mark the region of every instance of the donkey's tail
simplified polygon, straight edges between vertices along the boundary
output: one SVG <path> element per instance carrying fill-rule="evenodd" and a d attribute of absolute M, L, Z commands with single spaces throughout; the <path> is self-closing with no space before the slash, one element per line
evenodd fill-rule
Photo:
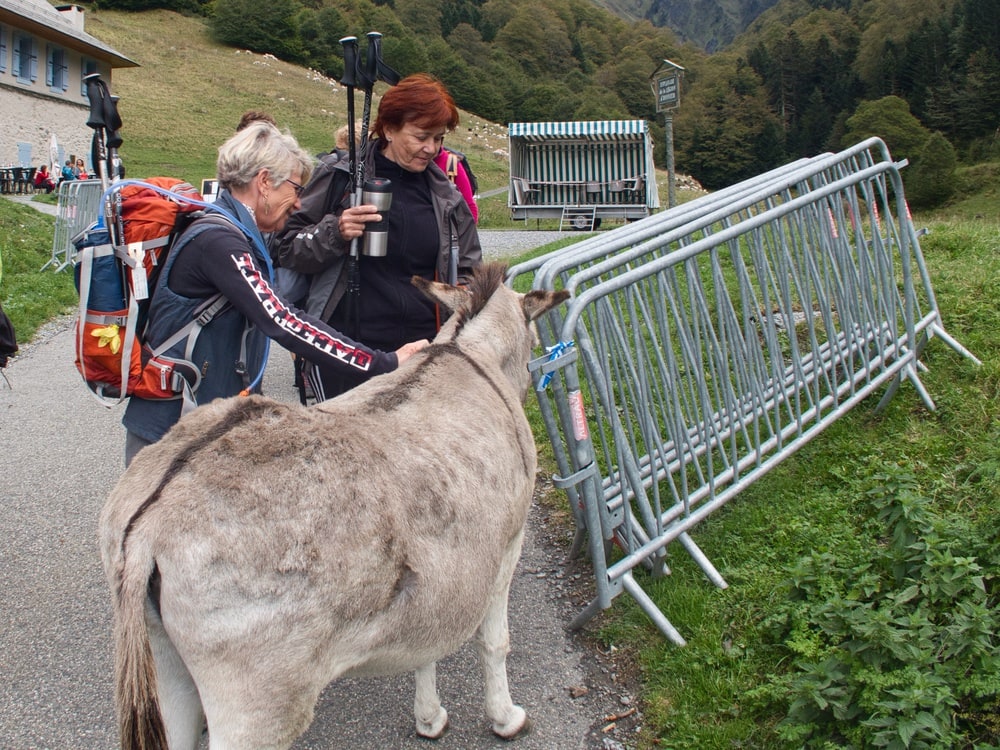
<path fill-rule="evenodd" d="M 166 732 L 157 698 L 155 664 L 153 659 L 146 614 L 150 576 L 154 573 L 155 563 L 151 557 L 143 559 L 143 545 L 130 546 L 131 556 L 121 558 L 115 600 L 114 638 L 115 646 L 116 695 L 121 746 L 122 750 L 167 750 Z"/>

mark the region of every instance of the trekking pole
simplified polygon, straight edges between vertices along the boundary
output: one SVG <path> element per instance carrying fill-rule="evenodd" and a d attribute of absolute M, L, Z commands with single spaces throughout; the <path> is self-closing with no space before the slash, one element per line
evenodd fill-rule
<path fill-rule="evenodd" d="M 384 63 L 382 57 L 381 44 L 382 36 L 380 32 L 372 31 L 367 34 L 368 42 L 363 79 L 365 94 L 363 106 L 359 169 L 356 180 L 359 192 L 363 188 L 364 178 L 364 169 L 367 156 L 371 113 L 374 85 L 377 80 L 382 80 L 392 86 L 399 82 L 400 77 L 398 73 Z"/>
<path fill-rule="evenodd" d="M 123 169 L 118 150 L 124 141 L 120 134 L 120 129 L 123 123 L 118 110 L 119 97 L 110 95 L 105 86 L 105 122 L 107 158 L 107 168 L 112 186 L 123 178 Z M 124 226 L 122 214 L 122 197 L 120 189 L 113 193 L 114 204 L 110 212 L 115 220 L 113 226 L 114 230 L 113 237 L 115 244 L 122 245 L 124 241 Z"/>
<path fill-rule="evenodd" d="M 374 82 L 374 76 L 369 72 L 373 70 L 373 60 L 371 44 L 372 34 L 368 33 L 369 45 L 366 51 L 366 61 L 365 70 L 361 72 L 359 59 L 358 77 L 363 88 L 364 95 L 358 153 L 353 180 L 354 188 L 354 194 L 353 205 L 361 205 L 363 201 L 362 197 L 365 183 L 365 177 L 369 138 L 370 116 Z M 355 269 L 358 278 L 356 287 L 357 291 L 352 312 L 354 318 L 348 318 L 352 323 L 356 338 L 360 338 L 360 257 L 357 253 L 357 248 L 360 238 L 355 238 L 352 242 L 352 257 L 357 258 Z"/>
<path fill-rule="evenodd" d="M 107 129 L 110 119 L 116 132 L 121 125 L 121 121 L 117 114 L 117 106 L 109 101 L 110 95 L 107 86 L 97 73 L 84 77 L 85 86 L 90 106 L 88 119 L 86 124 L 94 130 L 91 153 L 91 160 L 98 173 L 104 195 L 106 195 L 112 181 L 108 148 Z M 105 200 L 102 205 L 102 217 L 112 243 L 122 238 L 121 231 L 115 238 L 116 228 L 115 213 L 109 202 Z"/>
<path fill-rule="evenodd" d="M 367 36 L 368 40 L 368 46 L 366 50 L 365 69 L 363 77 L 364 97 L 360 138 L 360 148 L 359 169 L 357 179 L 359 190 L 363 188 L 365 164 L 368 148 L 371 110 L 374 84 L 377 78 L 377 50 L 381 37 L 380 32 L 369 32 Z"/>
<path fill-rule="evenodd" d="M 110 178 L 112 183 L 124 178 L 124 171 L 118 150 L 123 142 L 120 132 L 122 121 L 118 111 L 118 103 L 120 97 L 113 95 L 109 95 L 106 100 L 106 142 L 108 153 L 108 161 Z"/>
<path fill-rule="evenodd" d="M 369 42 L 369 54 L 373 56 L 375 60 L 374 70 L 371 74 L 373 78 L 380 80 L 391 86 L 395 86 L 401 78 L 400 74 L 385 63 L 382 54 L 381 42 L 382 36 L 379 32 L 371 32 L 368 34 Z"/>
<path fill-rule="evenodd" d="M 105 121 L 104 86 L 99 74 L 95 73 L 86 76 L 84 80 L 88 99 L 90 104 L 90 111 L 86 125 L 94 130 L 92 145 L 91 161 L 98 172 L 98 176 L 102 183 L 102 189 L 106 191 L 111 180 L 107 170 L 107 150 L 105 138 Z"/>
<path fill-rule="evenodd" d="M 343 47 L 344 59 L 344 72 L 340 83 L 347 88 L 347 112 L 349 141 L 348 146 L 350 172 L 353 180 L 355 172 L 357 156 L 357 151 L 355 143 L 355 88 L 357 84 L 357 59 L 358 55 L 357 38 L 352 35 L 339 40 Z M 355 186 L 352 180 L 351 191 L 353 196 Z"/>
<path fill-rule="evenodd" d="M 351 206 L 358 205 L 360 186 L 357 181 L 358 167 L 358 155 L 355 140 L 355 91 L 358 75 L 358 50 L 356 37 L 349 36 L 341 39 L 344 55 L 344 72 L 341 82 L 347 89 L 347 99 L 349 169 L 351 178 Z M 347 332 L 355 339 L 359 338 L 360 292 L 360 277 L 358 240 L 355 238 L 351 240 L 347 266 L 347 284 L 345 296 L 346 318 L 353 329 Z"/>

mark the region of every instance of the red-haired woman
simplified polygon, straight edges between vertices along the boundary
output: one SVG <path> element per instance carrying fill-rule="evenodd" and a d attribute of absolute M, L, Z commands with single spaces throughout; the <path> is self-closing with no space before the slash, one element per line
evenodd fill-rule
<path fill-rule="evenodd" d="M 482 255 L 476 224 L 467 203 L 443 171 L 434 163 L 446 135 L 457 127 L 460 115 L 451 96 L 438 80 L 424 73 L 405 77 L 382 96 L 365 160 L 365 178 L 379 177 L 391 180 L 392 206 L 383 214 L 373 205 L 350 206 L 350 195 L 329 196 L 337 172 L 348 169 L 348 159 L 322 158 L 301 198 L 301 206 L 272 244 L 272 254 L 279 266 L 313 275 L 306 310 L 379 349 L 394 351 L 393 343 L 433 338 L 440 324 L 440 313 L 410 282 L 414 275 L 460 284 L 465 282 Z M 385 255 L 360 257 L 359 327 L 355 328 L 347 293 L 347 260 L 352 239 L 362 239 L 366 225 L 383 220 L 387 238 Z M 331 398 L 361 382 L 327 368 L 314 368 L 307 375 L 317 399 Z M 348 184 L 343 174 L 337 184 Z"/>

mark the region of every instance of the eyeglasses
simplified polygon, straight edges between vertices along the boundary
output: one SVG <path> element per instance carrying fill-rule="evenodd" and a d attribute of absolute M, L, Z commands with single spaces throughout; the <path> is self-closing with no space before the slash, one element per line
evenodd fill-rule
<path fill-rule="evenodd" d="M 295 192 L 297 198 L 300 197 L 305 188 L 304 186 L 290 179 L 286 179 L 285 182 L 289 184 L 294 188 Z"/>

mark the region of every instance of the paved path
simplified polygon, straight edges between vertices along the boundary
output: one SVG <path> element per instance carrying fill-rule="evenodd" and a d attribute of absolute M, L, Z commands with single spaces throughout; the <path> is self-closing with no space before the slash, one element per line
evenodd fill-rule
<path fill-rule="evenodd" d="M 5 194 L 3 197 L 12 201 L 28 205 L 42 212 L 54 216 L 58 216 L 58 208 L 56 205 L 39 202 L 32 200 L 33 194 Z"/>
<path fill-rule="evenodd" d="M 0 379 L 0 533 L 0 735 L 0 748 L 7 750 L 105 750 L 116 746 L 111 679 L 109 601 L 96 546 L 96 521 L 102 502 L 122 470 L 123 432 L 120 409 L 106 409 L 88 396 L 72 365 L 72 336 L 66 319 L 49 324 L 7 367 L 10 387 Z M 590 645 L 563 630 L 585 600 L 590 568 L 566 576 L 561 560 L 568 541 L 567 530 L 536 505 L 530 517 L 525 551 L 513 584 L 511 604 L 512 653 L 508 661 L 513 698 L 525 707 L 533 721 L 533 732 L 510 745 L 492 737 L 482 709 L 482 691 L 476 659 L 468 646 L 439 666 L 439 686 L 452 726 L 443 739 L 433 744 L 415 738 L 412 717 L 412 676 L 335 683 L 322 695 L 312 727 L 294 746 L 297 750 L 341 747 L 363 749 L 410 748 L 456 750 L 505 747 L 514 750 L 564 750 L 623 747 L 634 730 L 635 715 L 618 723 L 617 731 L 604 732 L 608 716 L 629 711 L 633 696 L 609 663 Z M 266 382 L 270 396 L 293 400 L 289 356 L 275 346 Z"/>

